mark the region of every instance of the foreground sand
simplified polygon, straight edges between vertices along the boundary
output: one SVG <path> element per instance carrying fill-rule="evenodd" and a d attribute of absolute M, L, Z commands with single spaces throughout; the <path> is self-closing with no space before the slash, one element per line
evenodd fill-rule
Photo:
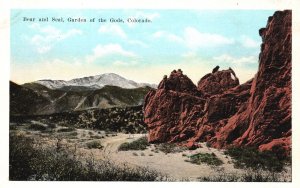
<path fill-rule="evenodd" d="M 145 150 L 141 151 L 119 151 L 117 150 L 120 144 L 129 140 L 128 135 L 120 134 L 118 136 L 108 139 L 103 142 L 104 146 L 104 153 L 109 156 L 114 160 L 120 163 L 127 163 L 139 166 L 145 166 L 156 170 L 166 174 L 173 178 L 177 180 L 197 180 L 198 177 L 205 176 L 209 176 L 215 174 L 219 170 L 223 169 L 225 173 L 241 173 L 242 171 L 234 168 L 230 161 L 230 159 L 225 156 L 222 151 L 212 148 L 208 148 L 202 144 L 203 147 L 192 151 L 188 150 L 182 152 L 166 154 L 160 151 L 158 153 L 154 152 L 154 144 Z M 189 157 L 183 155 L 189 155 L 194 154 L 200 152 L 213 153 L 225 163 L 219 167 L 211 167 L 205 164 L 199 165 L 190 163 L 185 161 Z M 145 135 L 134 135 L 135 140 Z"/>
<path fill-rule="evenodd" d="M 202 147 L 195 150 L 188 150 L 180 152 L 166 154 L 160 151 L 157 153 L 153 144 L 145 150 L 131 151 L 118 151 L 118 147 L 125 142 L 130 142 L 146 135 L 142 134 L 136 134 L 132 135 L 124 134 L 119 134 L 114 137 L 109 137 L 102 140 L 104 148 L 102 151 L 96 149 L 91 151 L 93 155 L 101 158 L 107 158 L 116 162 L 120 164 L 126 163 L 133 166 L 143 166 L 152 169 L 156 170 L 165 174 L 173 180 L 178 181 L 197 181 L 198 178 L 203 177 L 207 177 L 214 176 L 218 174 L 242 174 L 247 172 L 244 170 L 235 168 L 230 157 L 225 155 L 223 150 L 219 150 L 214 148 L 210 148 L 205 145 L 205 143 L 201 143 Z M 204 153 L 213 153 L 220 159 L 225 163 L 219 167 L 214 166 L 210 166 L 205 164 L 198 165 L 187 162 L 188 156 L 199 152 Z M 292 169 L 288 168 L 286 173 L 282 173 L 282 178 L 290 179 L 291 170 Z"/>
<path fill-rule="evenodd" d="M 23 129 L 24 132 L 29 136 L 37 136 L 43 143 L 56 144 L 58 136 L 61 140 L 61 143 L 67 145 L 72 148 L 76 145 L 77 151 L 83 157 L 87 157 L 92 156 L 96 159 L 107 159 L 121 165 L 125 163 L 126 164 L 133 167 L 138 166 L 148 167 L 148 168 L 162 173 L 168 176 L 171 180 L 178 181 L 196 181 L 201 177 L 211 177 L 220 174 L 235 174 L 240 175 L 247 172 L 245 170 L 235 168 L 230 157 L 225 155 L 223 150 L 207 147 L 205 143 L 200 143 L 202 147 L 195 150 L 187 150 L 175 153 L 170 153 L 166 154 L 155 149 L 155 145 L 151 144 L 146 150 L 118 151 L 120 145 L 125 142 L 130 142 L 147 135 L 143 134 L 134 134 L 112 133 L 108 134 L 103 131 L 84 129 L 76 129 L 72 132 L 66 133 L 44 133 L 37 131 L 30 131 Z M 219 158 L 225 163 L 217 167 L 204 164 L 199 165 L 188 162 L 188 156 L 199 152 L 204 153 L 214 153 Z M 92 141 L 100 141 L 103 147 L 102 149 L 87 149 L 86 144 Z M 291 169 L 289 166 L 286 173 L 282 173 L 282 178 L 289 180 L 291 179 Z M 61 128 L 60 126 L 55 129 Z"/>

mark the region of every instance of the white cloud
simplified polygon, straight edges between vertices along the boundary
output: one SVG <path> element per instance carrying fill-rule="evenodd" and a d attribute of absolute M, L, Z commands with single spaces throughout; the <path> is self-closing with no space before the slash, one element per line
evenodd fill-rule
<path fill-rule="evenodd" d="M 167 32 L 163 31 L 158 31 L 154 33 L 153 32 L 152 37 L 157 38 L 163 37 Z"/>
<path fill-rule="evenodd" d="M 98 30 L 98 32 L 103 33 L 110 34 L 118 36 L 122 38 L 127 38 L 127 35 L 126 34 L 121 27 L 115 24 L 108 24 L 106 25 L 102 25 Z"/>
<path fill-rule="evenodd" d="M 168 40 L 174 42 L 180 43 L 184 43 L 185 42 L 184 39 L 181 38 L 173 34 L 168 34 L 167 37 Z"/>
<path fill-rule="evenodd" d="M 145 48 L 150 47 L 148 45 L 141 41 L 137 40 L 129 40 L 128 43 L 132 45 L 137 45 Z"/>
<path fill-rule="evenodd" d="M 127 35 L 121 27 L 117 25 L 113 24 L 109 24 L 105 25 L 102 25 L 98 30 L 99 33 L 102 33 L 114 35 L 120 37 L 124 39 L 128 39 L 128 37 Z M 149 46 L 141 41 L 137 40 L 126 40 L 129 44 L 136 45 L 138 45 L 142 47 L 147 47 Z"/>
<path fill-rule="evenodd" d="M 182 58 L 186 58 L 186 59 L 190 58 L 194 58 L 198 56 L 197 55 L 194 51 L 188 51 L 190 52 L 186 52 L 181 55 Z"/>
<path fill-rule="evenodd" d="M 42 27 L 38 24 L 33 24 L 29 27 L 33 29 L 34 29 L 40 33 L 35 35 L 30 39 L 30 43 L 35 46 L 38 53 L 45 53 L 51 50 L 55 44 L 61 41 L 73 36 L 82 34 L 82 31 L 77 29 L 71 29 L 65 32 L 63 32 L 60 30 L 52 26 L 48 26 Z"/>
<path fill-rule="evenodd" d="M 115 55 L 120 55 L 128 57 L 136 57 L 136 54 L 132 52 L 124 50 L 121 45 L 117 44 L 110 44 L 104 45 L 98 44 L 93 50 L 93 54 L 88 56 L 87 57 L 87 62 L 93 62 L 95 59 L 103 57 L 108 55 L 112 55 L 117 54 Z"/>
<path fill-rule="evenodd" d="M 202 33 L 200 32 L 196 29 L 192 27 L 188 27 L 184 29 L 184 41 L 186 41 L 186 45 L 190 48 L 192 49 L 196 48 L 215 47 L 223 45 L 233 44 L 235 40 L 231 39 L 230 39 L 218 34 L 208 33 Z"/>
<path fill-rule="evenodd" d="M 242 46 L 246 47 L 247 48 L 259 48 L 259 47 L 261 43 L 261 42 L 253 40 L 252 38 L 246 36 L 242 36 L 241 38 L 241 42 Z"/>
<path fill-rule="evenodd" d="M 118 60 L 112 63 L 112 64 L 116 66 L 134 66 L 138 64 L 136 61 L 129 61 L 127 62 Z"/>
<path fill-rule="evenodd" d="M 257 64 L 258 61 L 256 57 L 254 56 L 237 57 L 239 58 L 226 54 L 222 54 L 224 55 L 218 56 L 213 58 L 213 60 L 216 60 L 217 62 L 224 63 L 228 63 L 238 66 L 243 66 L 249 64 L 247 65 L 252 64 Z"/>
<path fill-rule="evenodd" d="M 169 41 L 178 43 L 182 43 L 185 41 L 182 38 L 174 34 L 170 33 L 166 31 L 158 31 L 154 33 L 153 32 L 152 37 L 157 39 L 160 38 L 164 38 Z"/>
<path fill-rule="evenodd" d="M 184 45 L 190 49 L 194 50 L 200 48 L 215 47 L 232 44 L 235 42 L 233 39 L 227 38 L 223 36 L 218 34 L 208 33 L 203 33 L 192 27 L 186 27 L 183 32 L 183 36 L 179 36 L 169 32 L 165 31 L 158 31 L 154 33 L 153 33 L 152 37 L 155 38 L 164 38 L 169 41 L 179 43 L 183 45 Z"/>

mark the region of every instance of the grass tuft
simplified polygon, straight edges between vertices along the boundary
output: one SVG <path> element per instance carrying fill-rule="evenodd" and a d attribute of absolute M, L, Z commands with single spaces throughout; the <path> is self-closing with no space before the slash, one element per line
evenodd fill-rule
<path fill-rule="evenodd" d="M 224 172 L 220 172 L 215 175 L 210 176 L 200 177 L 198 179 L 199 181 L 210 182 L 286 182 L 290 181 L 290 180 L 284 177 L 279 173 L 276 173 L 267 171 L 267 172 L 260 170 L 248 170 L 246 173 L 242 174 L 229 173 L 229 174 Z"/>
<path fill-rule="evenodd" d="M 148 142 L 147 137 L 142 137 L 132 142 L 126 142 L 120 145 L 118 149 L 120 151 L 137 150 L 144 150 L 149 146 L 151 145 Z"/>
<path fill-rule="evenodd" d="M 56 131 L 58 132 L 71 132 L 77 130 L 73 127 L 68 127 L 66 128 L 61 128 Z"/>
<path fill-rule="evenodd" d="M 29 128 L 30 130 L 39 131 L 44 131 L 48 128 L 46 126 L 39 124 L 30 124 Z"/>
<path fill-rule="evenodd" d="M 86 143 L 86 145 L 88 148 L 89 149 L 102 149 L 103 147 L 100 141 L 93 141 Z"/>
<path fill-rule="evenodd" d="M 270 151 L 265 151 L 261 152 L 254 148 L 240 147 L 242 148 L 230 148 L 226 151 L 224 152 L 225 154 L 230 156 L 233 160 L 234 166 L 236 168 L 250 168 L 255 170 L 259 169 L 266 170 L 273 172 L 279 172 L 283 170 L 284 164 L 288 162 L 290 160 L 286 159 L 283 159 L 278 156 L 274 153 Z"/>
<path fill-rule="evenodd" d="M 174 153 L 181 152 L 187 150 L 187 147 L 181 146 L 176 145 L 178 144 L 172 143 L 162 143 L 158 145 L 157 148 L 159 150 L 165 153 L 166 154 L 170 153 Z"/>
<path fill-rule="evenodd" d="M 219 166 L 223 164 L 223 161 L 218 158 L 217 157 L 214 153 L 199 153 L 189 156 L 190 160 L 188 161 L 195 164 L 200 164 L 204 163 L 208 165 L 215 166 Z"/>

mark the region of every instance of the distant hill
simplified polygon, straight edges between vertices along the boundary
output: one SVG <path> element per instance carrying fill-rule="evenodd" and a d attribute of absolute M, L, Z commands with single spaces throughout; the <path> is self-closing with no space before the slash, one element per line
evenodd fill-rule
<path fill-rule="evenodd" d="M 25 87 L 23 87 L 15 83 L 10 81 L 10 112 L 11 114 L 20 115 L 27 115 L 35 113 L 41 108 L 50 104 L 51 102 L 41 94 L 37 93 L 30 89 Z"/>
<path fill-rule="evenodd" d="M 91 90 L 103 88 L 103 87 L 108 85 L 111 86 L 117 86 L 122 88 L 131 89 L 142 87 L 150 87 L 154 88 L 158 87 L 154 84 L 142 83 L 138 83 L 134 81 L 130 80 L 127 79 L 117 74 L 113 73 L 104 73 L 106 74 L 101 74 L 99 75 L 80 78 L 76 78 L 68 81 L 62 80 L 39 80 L 32 83 L 37 83 L 47 87 L 51 89 L 65 89 L 63 90 L 70 89 Z"/>
<path fill-rule="evenodd" d="M 88 89 L 84 86 L 67 86 L 57 89 L 52 89 L 36 82 L 28 83 L 21 86 L 11 82 L 11 91 L 10 93 L 11 97 L 10 101 L 11 109 L 11 114 L 16 115 L 16 114 L 25 115 L 50 114 L 70 111 L 74 111 L 90 109 L 120 107 L 125 107 L 142 105 L 144 101 L 144 97 L 151 88 L 146 86 L 138 88 L 128 89 L 115 86 L 105 86 L 100 89 Z"/>

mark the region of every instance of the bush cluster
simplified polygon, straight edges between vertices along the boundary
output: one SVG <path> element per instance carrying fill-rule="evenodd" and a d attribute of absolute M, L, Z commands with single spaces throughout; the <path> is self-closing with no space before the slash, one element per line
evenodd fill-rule
<path fill-rule="evenodd" d="M 230 174 L 223 172 L 217 174 L 212 176 L 199 177 L 198 179 L 199 181 L 212 182 L 284 182 L 291 181 L 283 177 L 278 173 L 270 172 L 265 172 L 261 170 L 257 169 L 258 170 L 248 170 L 246 173 L 242 174 Z"/>
<path fill-rule="evenodd" d="M 61 128 L 56 131 L 58 132 L 71 132 L 77 130 L 73 127 L 67 127 L 65 128 Z"/>
<path fill-rule="evenodd" d="M 142 137 L 132 142 L 126 142 L 120 145 L 118 149 L 120 151 L 137 150 L 145 150 L 150 144 L 148 142 L 147 137 Z"/>
<path fill-rule="evenodd" d="M 203 163 L 214 166 L 219 166 L 223 164 L 223 161 L 218 158 L 217 157 L 214 153 L 199 153 L 189 156 L 190 160 L 188 161 L 195 164 L 201 164 Z"/>
<path fill-rule="evenodd" d="M 30 180 L 63 181 L 159 181 L 166 180 L 167 177 L 155 171 L 142 167 L 137 167 L 135 168 L 124 165 L 120 166 L 108 160 L 101 160 L 103 161 L 96 160 L 92 156 L 87 159 L 79 158 L 76 151 L 72 151 L 57 144 L 56 146 L 49 146 L 45 147 L 41 145 L 36 145 L 34 140 L 23 135 L 10 134 L 9 166 L 9 180 Z"/>
<path fill-rule="evenodd" d="M 181 152 L 187 150 L 187 147 L 177 145 L 176 143 L 162 143 L 156 146 L 158 150 L 159 150 L 165 153 L 166 154 L 170 153 L 174 153 Z"/>
<path fill-rule="evenodd" d="M 87 143 L 86 144 L 89 149 L 102 149 L 103 147 L 100 141 L 92 141 Z"/>
<path fill-rule="evenodd" d="M 31 123 L 33 124 L 30 124 L 29 128 L 30 130 L 39 131 L 44 131 L 48 128 L 46 126 L 39 124 Z"/>
<path fill-rule="evenodd" d="M 287 162 L 287 159 L 283 159 L 281 158 L 271 151 L 265 151 L 261 152 L 256 149 L 257 148 L 249 147 L 242 147 L 238 148 L 232 147 L 234 148 L 230 148 L 224 153 L 227 155 L 231 156 L 232 160 L 233 158 L 234 166 L 237 168 L 242 168 L 261 169 L 270 171 L 274 171 L 278 172 L 282 171 L 284 166 L 285 162 Z"/>

